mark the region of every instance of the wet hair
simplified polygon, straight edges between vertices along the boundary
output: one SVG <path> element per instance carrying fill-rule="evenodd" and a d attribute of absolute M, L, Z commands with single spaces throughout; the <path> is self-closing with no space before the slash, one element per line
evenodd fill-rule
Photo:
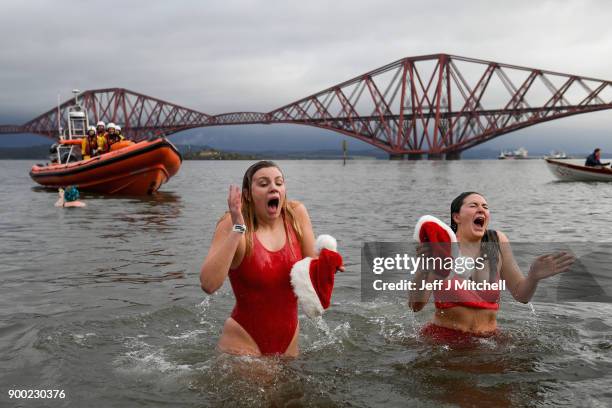
<path fill-rule="evenodd" d="M 498 234 L 495 230 L 486 230 L 484 235 L 481 240 L 480 256 L 486 255 L 489 262 L 490 276 L 490 281 L 494 281 L 497 273 L 497 265 L 500 253 Z M 481 194 L 474 191 L 467 191 L 469 192 L 464 192 L 459 195 L 452 201 L 450 211 L 451 224 L 450 225 L 453 232 L 457 233 L 458 227 L 453 218 L 453 215 L 460 212 L 466 198 L 472 194 L 476 194 L 485 197 Z"/>
<path fill-rule="evenodd" d="M 482 196 L 479 192 L 470 191 L 466 192 L 463 192 L 452 201 L 450 211 L 451 215 L 450 224 L 451 229 L 456 233 L 459 226 L 454 222 L 453 216 L 455 213 L 459 213 L 461 208 L 464 203 L 465 198 L 473 194 L 477 194 Z"/>
<path fill-rule="evenodd" d="M 256 172 L 262 169 L 273 167 L 279 170 L 282 176 L 282 171 L 278 165 L 271 161 L 263 160 L 257 162 L 249 167 L 246 171 L 243 178 L 241 204 L 243 217 L 247 226 L 246 241 L 246 249 L 245 256 L 250 255 L 253 247 L 253 235 L 257 229 L 257 220 L 255 212 L 254 204 L 252 200 L 252 188 L 253 178 Z M 301 246 L 303 239 L 303 233 L 299 224 L 296 218 L 294 209 L 288 203 L 287 197 L 285 195 L 281 209 L 281 216 L 282 216 L 287 238 L 292 249 L 291 236 L 289 233 L 288 225 L 292 226 L 298 240 Z"/>
<path fill-rule="evenodd" d="M 64 199 L 66 202 L 70 202 L 78 200 L 79 196 L 79 192 L 76 186 L 68 186 L 64 191 Z"/>
<path fill-rule="evenodd" d="M 600 148 L 596 148 L 593 153 L 594 154 L 595 154 L 601 151 L 601 149 Z"/>

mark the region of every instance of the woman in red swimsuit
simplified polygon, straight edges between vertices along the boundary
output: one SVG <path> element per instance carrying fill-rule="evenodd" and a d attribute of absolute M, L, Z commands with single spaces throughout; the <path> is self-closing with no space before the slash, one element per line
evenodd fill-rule
<path fill-rule="evenodd" d="M 451 229 L 455 232 L 462 256 L 476 259 L 486 253 L 486 268 L 472 274 L 471 279 L 478 281 L 494 281 L 505 280 L 507 288 L 515 299 L 523 303 L 529 302 L 540 280 L 567 271 L 575 260 L 574 256 L 564 252 L 542 255 L 534 261 L 527 276 L 523 275 L 515 261 L 506 235 L 499 231 L 487 230 L 490 218 L 489 208 L 484 196 L 475 192 L 464 192 L 451 203 Z M 436 308 L 434 320 L 423 328 L 422 334 L 439 341 L 451 341 L 472 336 L 487 337 L 496 333 L 497 327 L 496 317 L 499 306 L 499 290 L 475 291 L 456 289 L 451 284 L 451 290 L 434 290 L 434 297 Z M 420 311 L 428 301 L 431 294 L 427 289 L 410 292 L 409 305 L 414 312 Z M 414 275 L 419 289 L 423 280 L 432 281 L 440 278 L 431 273 L 420 271 Z M 421 247 L 420 252 L 427 252 Z"/>
<path fill-rule="evenodd" d="M 228 275 L 236 300 L 236 304 L 230 317 L 226 320 L 218 346 L 222 352 L 250 356 L 273 355 L 296 356 L 298 352 L 298 335 L 297 300 L 290 283 L 290 271 L 294 263 L 307 256 L 314 257 L 314 236 L 310 219 L 305 207 L 300 202 L 287 200 L 283 174 L 277 165 L 268 161 L 260 161 L 249 168 L 245 173 L 241 190 L 236 186 L 230 186 L 228 201 L 229 210 L 218 223 L 211 246 L 201 268 L 200 279 L 202 289 L 209 295 L 220 288 Z"/>

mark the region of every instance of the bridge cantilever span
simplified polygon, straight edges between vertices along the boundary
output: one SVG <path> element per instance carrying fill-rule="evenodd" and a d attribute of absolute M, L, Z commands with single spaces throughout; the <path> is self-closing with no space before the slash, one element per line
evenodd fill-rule
<path fill-rule="evenodd" d="M 101 120 L 107 123 L 113 122 L 122 126 L 123 133 L 134 140 L 138 140 L 161 134 L 171 134 L 181 130 L 200 126 L 207 123 L 212 116 L 165 101 L 121 88 L 107 88 L 82 92 L 79 96 L 79 101 L 88 113 L 90 123 L 94 124 Z M 67 109 L 75 103 L 71 99 L 16 128 L 5 126 L 0 127 L 0 133 L 31 133 L 57 139 L 59 135 L 58 124 L 63 128 L 67 128 Z"/>
<path fill-rule="evenodd" d="M 267 113 L 255 112 L 233 112 L 231 113 L 226 113 L 213 116 L 208 122 L 208 126 L 219 125 L 244 124 L 253 124 L 270 123 L 270 117 Z"/>
<path fill-rule="evenodd" d="M 137 139 L 160 134 L 167 135 L 191 128 L 223 125 L 289 123 L 307 125 L 335 131 L 361 140 L 383 149 L 392 155 L 418 157 L 425 154 L 435 157 L 457 158 L 463 150 L 513 131 L 563 117 L 612 108 L 612 82 L 604 80 L 444 54 L 436 54 L 401 59 L 266 113 L 258 112 L 237 112 L 211 115 L 120 88 L 86 91 L 81 95 L 82 103 L 91 115 L 90 121 L 104 120 L 121 124 L 128 136 Z M 0 133 L 35 133 L 57 138 L 58 109 L 54 108 L 21 126 L 0 126 Z M 65 111 L 72 101 L 60 105 L 60 122 L 65 120 Z"/>

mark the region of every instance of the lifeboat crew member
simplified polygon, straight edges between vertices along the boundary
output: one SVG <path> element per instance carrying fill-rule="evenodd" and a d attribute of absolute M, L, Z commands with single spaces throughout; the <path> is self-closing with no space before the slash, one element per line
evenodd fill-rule
<path fill-rule="evenodd" d="M 523 304 L 529 302 L 535 291 L 539 281 L 568 270 L 575 260 L 574 256 L 566 252 L 542 255 L 535 259 L 527 276 L 523 275 L 513 257 L 508 238 L 502 232 L 488 229 L 490 214 L 487 202 L 481 194 L 474 192 L 465 192 L 454 199 L 451 205 L 451 227 L 434 217 L 425 216 L 420 219 L 415 230 L 415 239 L 421 242 L 418 254 L 436 257 L 454 255 L 451 244 L 458 246 L 462 257 L 486 259 L 482 264 L 484 268 L 476 268 L 466 276 L 458 276 L 456 270 L 440 270 L 418 271 L 415 275 L 416 289 L 410 292 L 409 305 L 413 311 L 418 312 L 426 305 L 432 290 L 423 289 L 423 281 L 431 282 L 442 279 L 442 287 L 432 285 L 436 309 L 433 321 L 421 329 L 421 334 L 434 340 L 448 344 L 470 342 L 476 337 L 490 337 L 498 332 L 496 316 L 499 308 L 500 290 L 490 286 L 488 290 L 469 290 L 455 283 L 458 279 L 480 282 L 503 282 L 514 298 Z M 446 248 L 435 243 L 447 243 Z"/>
<path fill-rule="evenodd" d="M 96 155 L 98 147 L 97 138 L 96 128 L 93 126 L 89 126 L 87 132 L 87 136 L 81 140 L 81 150 L 84 161 Z"/>
<path fill-rule="evenodd" d="M 259 161 L 247 169 L 243 178 L 242 189 L 230 185 L 228 201 L 229 210 L 218 222 L 210 248 L 201 268 L 200 279 L 202 289 L 209 295 L 219 289 L 228 275 L 237 302 L 231 315 L 226 321 L 218 345 L 219 350 L 226 353 L 255 356 L 270 355 L 297 356 L 298 352 L 298 337 L 299 331 L 296 296 L 292 287 L 290 272 L 293 266 L 305 256 L 315 257 L 315 241 L 309 214 L 302 203 L 287 200 L 284 176 L 276 164 L 269 161 Z M 343 270 L 341 259 L 331 276 L 338 270 Z"/>
<path fill-rule="evenodd" d="M 116 131 L 116 125 L 113 123 L 109 123 L 107 127 L 107 151 L 110 151 L 111 146 L 121 140 L 120 136 Z"/>
<path fill-rule="evenodd" d="M 105 134 L 106 132 L 106 126 L 105 122 L 101 121 L 98 121 L 96 127 L 97 135 L 100 136 Z"/>
<path fill-rule="evenodd" d="M 103 121 L 99 121 L 96 126 L 97 132 L 97 140 L 98 148 L 97 150 L 98 154 L 102 154 L 107 152 L 108 150 L 108 146 L 106 132 L 106 126 L 104 122 Z"/>
<path fill-rule="evenodd" d="M 118 136 L 119 136 L 119 140 L 125 140 L 125 137 L 122 133 L 122 129 L 119 125 L 115 125 L 115 129 Z"/>

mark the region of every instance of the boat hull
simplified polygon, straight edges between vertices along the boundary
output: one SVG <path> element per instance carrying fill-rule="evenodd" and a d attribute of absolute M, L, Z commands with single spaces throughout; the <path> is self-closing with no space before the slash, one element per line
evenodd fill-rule
<path fill-rule="evenodd" d="M 612 169 L 606 168 L 600 168 L 583 166 L 550 159 L 545 159 L 549 169 L 559 180 L 566 181 L 597 181 L 612 182 Z"/>
<path fill-rule="evenodd" d="M 75 184 L 80 190 L 105 194 L 140 195 L 152 194 L 177 173 L 182 162 L 182 156 L 170 142 L 164 138 L 160 138 L 150 141 L 145 141 L 86 160 L 65 164 L 55 164 L 44 166 L 34 165 L 30 173 L 31 178 L 40 185 L 51 188 L 57 188 Z"/>

